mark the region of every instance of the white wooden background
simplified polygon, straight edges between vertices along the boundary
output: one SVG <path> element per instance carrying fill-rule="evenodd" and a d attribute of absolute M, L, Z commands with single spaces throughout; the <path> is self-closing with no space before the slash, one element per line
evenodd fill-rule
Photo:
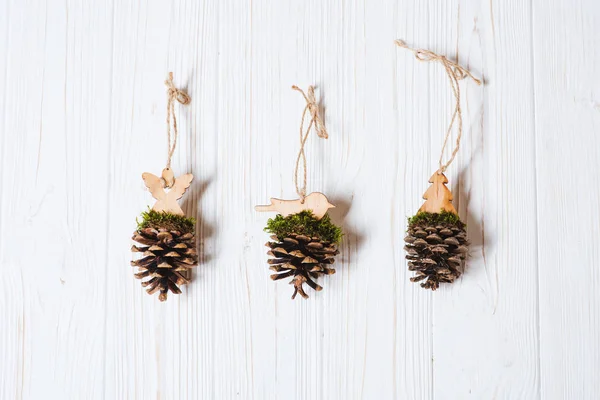
<path fill-rule="evenodd" d="M 0 0 L 0 271 L 0 399 L 53 399 L 356 399 L 597 399 L 600 388 L 600 155 L 600 3 L 596 0 L 489 0 L 89 1 Z M 303 100 L 291 85 L 317 85 L 330 135 L 327 141 L 312 136 L 308 144 L 309 190 L 323 190 L 338 206 L 331 215 L 346 231 L 336 274 L 323 281 L 324 291 L 292 302 L 289 284 L 269 281 L 262 229 L 268 216 L 252 210 L 271 196 L 294 197 L 292 173 Z M 417 210 L 436 161 L 453 102 L 442 67 L 419 62 L 392 43 L 395 38 L 454 57 L 486 81 L 485 87 L 463 82 L 465 129 L 463 148 L 448 174 L 460 215 L 467 223 L 472 246 L 466 274 L 456 283 L 431 294 L 410 283 L 402 249 L 406 218 Z M 142 171 L 161 172 L 166 157 L 164 78 L 170 70 L 191 95 L 192 104 L 179 112 L 181 135 L 173 166 L 178 173 L 193 172 L 197 178 L 185 199 L 185 210 L 199 218 L 198 234 L 202 256 L 193 281 L 180 296 L 162 304 L 145 294 L 131 273 L 129 247 L 136 216 L 152 201 L 141 180 Z"/>

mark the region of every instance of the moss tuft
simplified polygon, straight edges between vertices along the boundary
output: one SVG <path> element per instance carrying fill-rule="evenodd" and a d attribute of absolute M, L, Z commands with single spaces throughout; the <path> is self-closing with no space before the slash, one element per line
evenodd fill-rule
<path fill-rule="evenodd" d="M 290 234 L 301 234 L 313 237 L 318 237 L 322 240 L 334 243 L 340 243 L 343 234 L 341 228 L 332 223 L 329 216 L 327 215 L 320 219 L 315 218 L 310 211 L 302 211 L 302 212 L 285 217 L 278 215 L 274 218 L 268 220 L 267 226 L 264 230 L 269 233 L 276 235 L 280 240 L 286 237 Z"/>
<path fill-rule="evenodd" d="M 441 211 L 440 213 L 418 212 L 415 216 L 408 218 L 409 225 L 412 225 L 420 223 L 430 224 L 445 223 L 459 226 L 459 227 L 463 228 L 466 226 L 460 219 L 458 215 L 452 212 L 446 211 Z"/>
<path fill-rule="evenodd" d="M 148 211 L 142 212 L 141 216 L 142 220 L 140 221 L 136 219 L 138 225 L 137 229 L 140 230 L 146 228 L 174 230 L 183 233 L 181 234 L 190 233 L 194 233 L 196 221 L 194 218 L 188 218 L 184 216 L 172 214 L 164 211 L 160 212 L 150 209 Z"/>

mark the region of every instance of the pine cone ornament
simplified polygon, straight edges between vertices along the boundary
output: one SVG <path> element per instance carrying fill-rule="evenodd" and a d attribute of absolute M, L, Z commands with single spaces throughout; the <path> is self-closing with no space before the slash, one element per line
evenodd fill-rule
<path fill-rule="evenodd" d="M 151 278 L 142 282 L 142 286 L 146 288 L 147 294 L 153 294 L 160 290 L 159 301 L 165 301 L 169 290 L 176 295 L 181 293 L 179 285 L 190 283 L 188 271 L 197 265 L 198 261 L 195 240 L 195 220 L 164 212 L 158 212 L 151 210 L 142 214 L 143 220 L 134 233 L 132 239 L 142 246 L 132 245 L 131 252 L 143 253 L 143 258 L 131 261 L 131 265 L 139 268 L 138 272 L 133 275 L 138 279 Z"/>
<path fill-rule="evenodd" d="M 411 278 L 412 283 L 427 280 L 421 283 L 421 287 L 435 291 L 441 282 L 452 283 L 460 276 L 468 250 L 468 242 L 465 229 L 466 225 L 462 223 L 452 203 L 453 197 L 451 192 L 447 187 L 448 180 L 442 172 L 436 171 L 428 181 L 432 184 L 423 196 L 426 201 L 415 216 L 409 219 L 409 225 L 405 239 L 409 271 L 416 271 L 417 275 Z"/>
<path fill-rule="evenodd" d="M 331 267 L 335 260 L 335 256 L 340 253 L 336 246 L 341 239 L 342 233 L 340 228 L 332 224 L 327 214 L 320 220 L 314 217 L 310 211 L 304 211 L 285 217 L 278 215 L 273 219 L 269 219 L 266 231 L 272 233 L 271 240 L 265 244 L 270 249 L 267 254 L 273 257 L 267 261 L 271 270 L 277 272 L 269 277 L 273 280 L 277 280 L 292 277 L 290 284 L 294 286 L 293 299 L 299 294 L 304 298 L 309 298 L 303 287 L 304 283 L 317 291 L 323 290 L 321 286 L 315 282 L 320 276 L 334 274 L 336 270 Z"/>
<path fill-rule="evenodd" d="M 427 213 L 421 212 L 411 219 L 405 239 L 409 271 L 416 271 L 416 276 L 410 278 L 411 282 L 425 281 L 421 283 L 421 287 L 435 291 L 439 288 L 439 284 L 444 282 L 451 283 L 461 275 L 461 270 L 468 251 L 468 241 L 466 235 L 465 225 L 461 222 L 456 214 L 445 212 L 438 214 Z"/>

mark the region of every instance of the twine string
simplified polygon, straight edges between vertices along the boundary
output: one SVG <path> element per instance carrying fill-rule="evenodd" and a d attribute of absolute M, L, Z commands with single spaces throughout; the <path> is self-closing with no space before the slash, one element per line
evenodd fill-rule
<path fill-rule="evenodd" d="M 413 52 L 417 60 L 424 62 L 438 62 L 442 64 L 449 79 L 451 88 L 455 99 L 455 105 L 449 126 L 446 133 L 443 144 L 439 160 L 439 166 L 438 173 L 443 173 L 454 160 L 459 150 L 463 131 L 462 124 L 462 112 L 460 102 L 460 88 L 459 81 L 468 77 L 475 81 L 479 85 L 481 85 L 481 81 L 473 76 L 469 71 L 455 62 L 428 50 L 411 48 L 403 40 L 396 40 L 395 43 L 400 47 L 404 48 Z M 456 120 L 458 126 L 455 146 L 449 159 L 446 163 L 443 163 L 443 156 Z"/>
<path fill-rule="evenodd" d="M 178 132 L 177 121 L 174 107 L 176 101 L 183 105 L 186 105 L 190 103 L 191 99 L 187 93 L 175 87 L 173 80 L 173 73 L 169 72 L 168 79 L 164 81 L 167 88 L 168 99 L 167 104 L 167 116 L 166 120 L 167 126 L 168 151 L 167 164 L 167 169 L 169 169 L 171 165 L 171 160 L 175 150 L 177 142 Z M 173 140 L 171 140 L 171 116 L 173 120 Z"/>
<path fill-rule="evenodd" d="M 305 145 L 306 142 L 313 126 L 315 127 L 316 134 L 321 138 L 327 139 L 328 135 L 322 119 L 320 115 L 314 92 L 314 86 L 309 86 L 307 93 L 295 85 L 291 88 L 300 92 L 303 96 L 306 102 L 306 105 L 303 111 L 300 127 L 300 149 L 296 161 L 294 173 L 294 182 L 297 193 L 300 197 L 301 202 L 303 203 L 306 196 L 307 178 L 307 171 Z M 303 177 L 303 182 L 301 188 L 298 183 L 298 174 L 301 160 L 302 161 Z M 309 112 L 311 117 L 306 132 L 304 129 L 304 125 L 307 112 Z"/>

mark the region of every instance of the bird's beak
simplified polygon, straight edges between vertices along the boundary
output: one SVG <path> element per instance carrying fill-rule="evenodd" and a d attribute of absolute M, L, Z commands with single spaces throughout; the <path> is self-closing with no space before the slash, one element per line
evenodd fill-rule
<path fill-rule="evenodd" d="M 336 206 L 330 203 L 328 203 L 328 208 L 336 208 Z"/>

